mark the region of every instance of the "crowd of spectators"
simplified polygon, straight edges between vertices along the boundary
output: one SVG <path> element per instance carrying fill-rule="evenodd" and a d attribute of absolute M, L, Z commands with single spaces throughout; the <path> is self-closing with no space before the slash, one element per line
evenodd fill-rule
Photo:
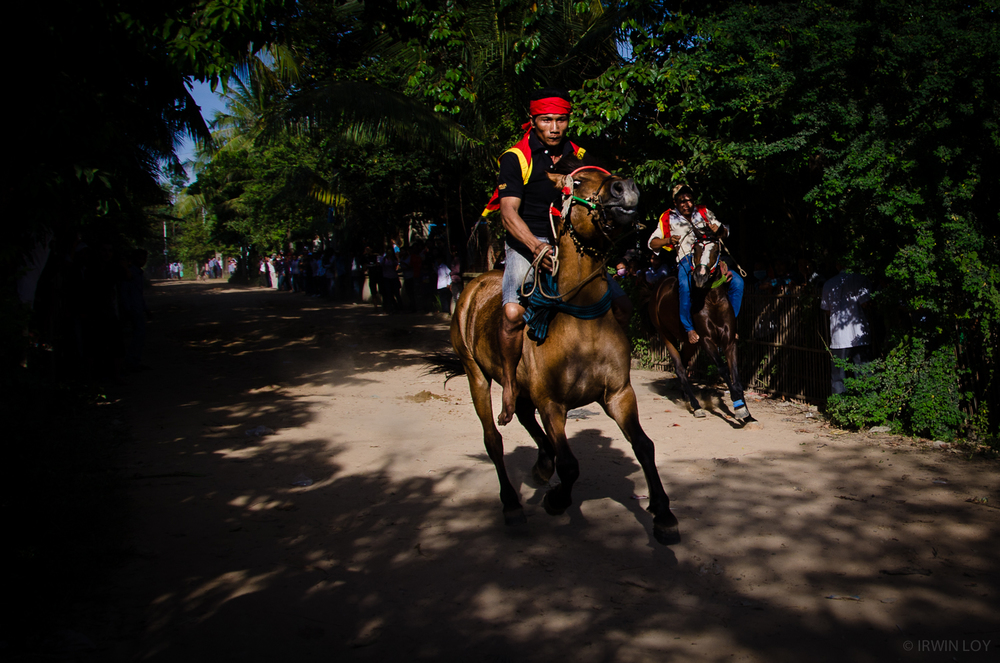
<path fill-rule="evenodd" d="M 57 349 L 57 362 L 77 365 L 100 376 L 115 378 L 130 370 L 142 370 L 146 319 L 149 315 L 142 292 L 147 254 L 141 249 L 117 250 L 109 243 L 94 238 L 88 242 L 78 237 L 74 243 L 51 242 L 48 254 L 33 279 L 37 279 L 39 332 L 41 344 Z M 417 240 L 403 246 L 392 240 L 381 253 L 369 247 L 352 252 L 333 249 L 275 253 L 261 258 L 258 267 L 259 286 L 338 301 L 369 302 L 386 313 L 438 311 L 451 314 L 463 286 L 462 263 L 458 249 L 440 240 Z M 832 348 L 856 363 L 866 361 L 869 344 L 866 315 L 858 307 L 868 301 L 871 285 L 832 264 L 819 269 L 813 261 L 762 255 L 746 278 L 747 293 L 779 295 L 810 292 L 823 297 L 822 308 L 830 313 Z M 612 275 L 639 307 L 663 279 L 677 274 L 677 267 L 668 254 L 651 255 L 634 248 L 615 261 Z M 229 278 L 237 269 L 236 259 L 215 256 L 197 267 L 197 279 Z M 174 260 L 158 267 L 155 276 L 167 279 L 184 279 L 184 263 Z M 834 392 L 841 391 L 842 368 L 835 366 Z M 731 270 L 738 266 L 727 256 Z"/>
<path fill-rule="evenodd" d="M 388 313 L 440 311 L 449 314 L 462 286 L 462 265 L 457 248 L 448 249 L 444 241 L 428 242 L 416 240 L 404 248 L 392 240 L 384 252 L 375 252 L 370 247 L 354 252 L 331 249 L 309 252 L 279 252 L 260 258 L 258 286 L 340 301 L 370 301 Z"/>
<path fill-rule="evenodd" d="M 452 311 L 462 287 L 462 265 L 457 247 L 447 248 L 443 241 L 416 240 L 404 247 L 392 240 L 381 253 L 369 247 L 353 252 L 334 249 L 272 253 L 259 260 L 257 282 L 259 286 L 341 301 L 369 301 L 386 312 Z M 807 285 L 818 294 L 825 281 L 837 273 L 833 263 L 820 270 L 810 259 L 772 258 L 765 255 L 753 263 L 753 268 L 746 276 L 746 293 L 775 294 L 794 294 Z M 677 267 L 669 254 L 652 254 L 632 248 L 616 262 L 613 276 L 629 293 L 653 287 L 666 277 L 677 275 Z M 213 258 L 199 268 L 199 279 L 229 278 L 236 268 L 236 261 Z M 176 262 L 170 264 L 165 278 L 183 278 L 183 264 Z M 730 268 L 734 271 L 738 268 L 732 257 L 724 256 Z"/>
<path fill-rule="evenodd" d="M 214 255 L 210 260 L 202 264 L 199 270 L 199 280 L 218 279 L 223 277 L 223 263 L 222 259 Z M 233 261 L 233 265 L 235 266 L 235 261 Z"/>
<path fill-rule="evenodd" d="M 794 291 L 801 286 L 807 285 L 815 289 L 820 288 L 828 277 L 836 273 L 836 269 L 827 269 L 822 272 L 817 269 L 815 264 L 810 260 L 803 258 L 792 260 L 780 257 L 772 259 L 765 255 L 753 263 L 753 269 L 747 280 L 747 291 L 768 294 L 786 294 Z"/>

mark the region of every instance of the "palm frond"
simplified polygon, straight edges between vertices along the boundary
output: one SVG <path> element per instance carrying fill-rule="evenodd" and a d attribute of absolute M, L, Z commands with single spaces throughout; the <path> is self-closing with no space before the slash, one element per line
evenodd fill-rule
<path fill-rule="evenodd" d="M 427 149 L 440 151 L 465 152 L 479 144 L 461 125 L 429 109 L 422 102 L 379 86 L 361 82 L 337 82 L 302 94 L 293 101 L 289 117 L 298 120 L 313 119 L 342 124 L 346 138 L 358 142 L 379 142 L 397 141 Z"/>

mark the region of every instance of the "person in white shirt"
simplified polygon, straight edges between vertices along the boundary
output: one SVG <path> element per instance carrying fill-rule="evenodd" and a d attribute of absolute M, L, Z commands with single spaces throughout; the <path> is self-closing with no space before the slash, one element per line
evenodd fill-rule
<path fill-rule="evenodd" d="M 452 268 L 447 259 L 447 254 L 444 253 L 435 260 L 436 282 L 436 288 L 442 312 L 446 314 L 450 312 L 451 302 Z"/>
<path fill-rule="evenodd" d="M 870 360 L 870 334 L 868 321 L 863 308 L 871 299 L 871 283 L 865 276 L 848 272 L 839 261 L 836 266 L 842 271 L 824 283 L 819 307 L 828 313 L 831 340 L 830 347 L 833 357 L 850 361 L 858 366 Z M 831 371 L 831 385 L 833 394 L 844 394 L 845 388 L 843 382 L 846 370 L 832 362 Z"/>

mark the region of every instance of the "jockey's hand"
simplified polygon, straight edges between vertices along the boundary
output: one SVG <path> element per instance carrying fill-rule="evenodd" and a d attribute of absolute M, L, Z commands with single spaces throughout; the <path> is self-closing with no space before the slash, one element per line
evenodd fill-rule
<path fill-rule="evenodd" d="M 726 278 L 727 281 L 731 281 L 733 276 L 728 267 L 727 263 L 724 261 L 720 261 L 720 269 L 722 273 Z"/>
<path fill-rule="evenodd" d="M 552 272 L 554 265 L 552 258 L 554 250 L 552 246 L 544 242 L 540 242 L 533 251 L 533 258 L 536 260 L 541 253 L 545 252 L 545 257 L 541 260 L 540 265 L 541 269 Z"/>

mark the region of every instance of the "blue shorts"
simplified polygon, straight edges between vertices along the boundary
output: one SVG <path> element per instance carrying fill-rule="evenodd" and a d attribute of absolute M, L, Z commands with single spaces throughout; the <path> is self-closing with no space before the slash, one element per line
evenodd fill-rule
<path fill-rule="evenodd" d="M 519 304 L 520 290 L 523 281 L 527 293 L 533 283 L 534 273 L 530 268 L 532 263 L 520 253 L 505 243 L 505 263 L 502 286 L 504 305 L 511 303 Z M 540 241 L 549 242 L 548 238 L 535 236 Z"/>

